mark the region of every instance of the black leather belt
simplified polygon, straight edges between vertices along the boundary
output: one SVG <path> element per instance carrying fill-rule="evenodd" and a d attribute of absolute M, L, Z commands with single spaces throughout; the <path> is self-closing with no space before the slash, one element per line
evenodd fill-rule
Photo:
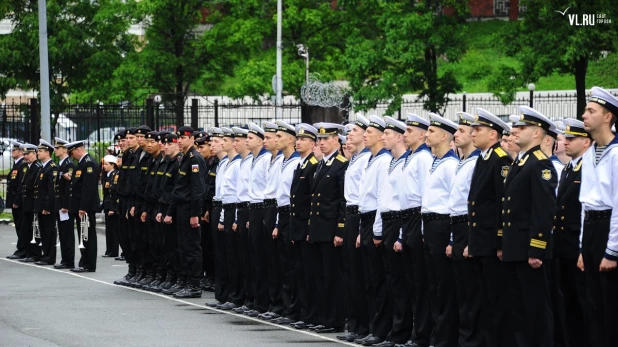
<path fill-rule="evenodd" d="M 286 213 L 290 212 L 290 205 L 287 205 L 279 207 L 278 206 L 277 211 L 281 213 Z"/>
<path fill-rule="evenodd" d="M 412 208 L 406 209 L 401 211 L 402 217 L 404 219 L 421 213 L 421 207 L 414 207 L 416 208 Z"/>
<path fill-rule="evenodd" d="M 264 207 L 272 207 L 277 205 L 277 200 L 275 199 L 265 199 L 264 202 Z"/>
<path fill-rule="evenodd" d="M 468 221 L 468 215 L 466 214 L 463 215 L 453 216 L 450 217 L 452 226 L 454 224 L 456 224 L 466 222 Z"/>
<path fill-rule="evenodd" d="M 610 209 L 608 210 L 603 210 L 599 211 L 593 210 L 586 210 L 585 213 L 585 220 L 587 221 L 591 221 L 606 220 L 610 219 L 612 214 L 612 210 Z"/>
<path fill-rule="evenodd" d="M 451 216 L 447 214 L 429 213 L 423 213 L 422 215 L 423 221 L 428 222 L 426 221 L 438 220 L 449 219 L 450 217 Z"/>
<path fill-rule="evenodd" d="M 222 201 L 214 200 L 213 201 L 213 207 L 222 207 L 223 203 L 222 205 Z"/>
<path fill-rule="evenodd" d="M 249 208 L 252 210 L 263 209 L 265 207 L 265 203 L 264 202 L 261 202 L 257 203 L 249 203 Z"/>
<path fill-rule="evenodd" d="M 401 212 L 399 211 L 388 211 L 390 212 L 385 212 L 381 213 L 381 217 L 383 221 L 387 221 L 387 222 L 396 220 L 401 218 Z"/>
<path fill-rule="evenodd" d="M 355 215 L 359 213 L 359 210 L 357 205 L 349 205 L 351 206 L 346 206 L 346 213 L 348 214 Z"/>
<path fill-rule="evenodd" d="M 222 204 L 222 207 L 225 209 L 233 209 L 237 207 L 237 204 L 233 203 L 229 203 L 231 204 Z"/>
<path fill-rule="evenodd" d="M 371 219 L 375 218 L 376 213 L 375 209 L 374 211 L 372 211 L 364 213 L 360 213 L 360 217 L 361 221 L 367 221 Z"/>
<path fill-rule="evenodd" d="M 239 202 L 241 203 L 237 203 L 236 206 L 238 208 L 248 208 L 250 204 L 249 202 Z"/>

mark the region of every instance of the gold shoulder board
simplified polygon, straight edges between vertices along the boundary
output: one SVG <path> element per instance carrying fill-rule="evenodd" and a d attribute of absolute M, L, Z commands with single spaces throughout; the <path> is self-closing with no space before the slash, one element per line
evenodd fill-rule
<path fill-rule="evenodd" d="M 507 154 L 501 147 L 497 147 L 494 151 L 498 156 L 502 158 L 503 157 L 507 156 Z"/>
<path fill-rule="evenodd" d="M 314 165 L 318 163 L 318 160 L 314 157 L 312 157 L 309 161 L 310 163 Z"/>
<path fill-rule="evenodd" d="M 548 159 L 546 155 L 540 150 L 537 150 L 534 152 L 533 153 L 538 160 L 543 160 Z"/>
<path fill-rule="evenodd" d="M 344 163 L 347 162 L 347 159 L 343 156 L 339 154 L 340 155 L 337 155 L 336 159 L 339 160 L 339 161 Z"/>

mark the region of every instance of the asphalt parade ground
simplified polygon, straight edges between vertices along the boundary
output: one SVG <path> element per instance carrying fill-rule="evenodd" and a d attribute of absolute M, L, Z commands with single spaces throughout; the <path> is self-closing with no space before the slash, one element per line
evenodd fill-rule
<path fill-rule="evenodd" d="M 42 266 L 5 259 L 15 251 L 16 234 L 13 226 L 0 224 L 0 346 L 18 347 L 23 346 L 124 346 L 316 346 L 357 345 L 336 340 L 335 334 L 318 334 L 308 331 L 300 331 L 287 326 L 281 326 L 260 320 L 207 307 L 204 303 L 214 301 L 213 293 L 204 291 L 201 299 L 178 300 L 170 296 L 114 285 L 113 281 L 118 279 L 126 273 L 126 263 L 100 257 L 105 251 L 105 238 L 102 230 L 98 230 L 98 250 L 97 271 L 93 273 L 73 273 L 68 270 L 57 270 L 50 266 Z M 76 250 L 76 264 L 79 259 L 79 250 Z M 57 262 L 61 255 L 58 248 Z"/>

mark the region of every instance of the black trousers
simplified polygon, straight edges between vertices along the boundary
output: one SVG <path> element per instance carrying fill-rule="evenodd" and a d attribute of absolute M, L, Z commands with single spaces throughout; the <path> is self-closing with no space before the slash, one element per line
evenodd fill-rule
<path fill-rule="evenodd" d="M 181 272 L 186 276 L 188 285 L 194 288 L 200 288 L 200 282 L 203 273 L 202 266 L 201 233 L 201 229 L 192 227 L 190 223 L 191 215 L 191 203 L 180 203 L 177 209 L 177 221 L 176 221 L 179 244 L 180 256 L 180 264 Z"/>
<path fill-rule="evenodd" d="M 20 235 L 20 239 L 27 241 L 24 245 L 25 252 L 27 257 L 30 257 L 38 261 L 41 256 L 41 248 L 37 245 L 41 242 L 40 238 L 35 238 L 35 243 L 31 243 L 31 241 L 35 232 L 32 224 L 34 219 L 34 212 L 30 211 L 30 212 L 23 211 L 21 228 Z"/>
<path fill-rule="evenodd" d="M 152 266 L 153 260 L 150 249 L 149 242 L 149 234 L 152 227 L 152 222 L 150 218 L 149 211 L 145 209 L 141 211 L 136 208 L 135 213 L 134 220 L 136 240 L 136 252 L 139 258 L 139 265 L 143 271 L 152 271 Z M 141 221 L 141 213 L 146 211 L 147 215 L 145 223 Z"/>
<path fill-rule="evenodd" d="M 290 239 L 289 235 L 290 221 L 290 213 L 289 212 L 279 212 L 278 217 L 278 235 L 276 242 L 279 258 L 279 263 L 281 271 L 281 298 L 284 309 L 280 314 L 297 322 L 300 318 L 300 308 L 298 303 L 297 286 L 296 278 L 297 274 L 295 273 L 296 269 L 295 246 Z"/>
<path fill-rule="evenodd" d="M 162 226 L 163 230 L 165 263 L 166 272 L 170 273 L 176 276 L 180 275 L 180 252 L 178 244 L 178 232 L 176 215 L 172 215 L 172 224 L 165 224 L 164 222 Z"/>
<path fill-rule="evenodd" d="M 366 291 L 366 276 L 360 247 L 356 249 L 356 240 L 360 233 L 360 215 L 357 213 L 346 213 L 344 230 L 342 256 L 343 274 L 344 311 L 348 326 L 348 331 L 352 332 L 365 336 L 369 334 L 369 316 L 373 317 L 373 302 L 367 300 L 368 294 Z"/>
<path fill-rule="evenodd" d="M 272 233 L 275 227 L 277 214 L 276 206 L 272 206 L 264 208 L 264 251 L 267 257 L 268 279 L 269 305 L 268 311 L 280 314 L 283 312 L 285 308 L 282 297 L 282 272 L 280 264 L 280 257 L 278 245 L 278 240 L 272 238 Z"/>
<path fill-rule="evenodd" d="M 319 242 L 312 244 L 316 251 L 316 257 L 315 262 L 311 264 L 314 268 L 314 273 L 318 274 L 316 283 L 317 285 L 316 291 L 318 298 L 317 302 L 320 307 L 320 323 L 326 327 L 341 328 L 344 326 L 344 318 L 342 288 L 343 288 L 342 277 L 342 268 L 341 259 L 342 247 L 335 247 L 332 242 Z"/>
<path fill-rule="evenodd" d="M 211 225 L 213 222 L 212 216 L 210 216 L 209 222 L 200 219 L 200 221 L 202 232 L 202 260 L 203 262 L 202 267 L 205 273 L 205 277 L 214 280 L 216 276 L 216 256 L 215 251 L 216 233 L 213 233 Z"/>
<path fill-rule="evenodd" d="M 218 228 L 219 221 L 222 209 L 221 207 L 213 207 L 210 214 L 211 225 L 211 231 L 214 236 L 215 244 L 216 261 L 215 262 L 216 267 L 215 288 L 215 299 L 220 302 L 227 302 L 231 287 L 228 269 L 227 250 L 227 234 L 225 230 L 219 231 Z"/>
<path fill-rule="evenodd" d="M 55 215 L 51 213 L 47 215 L 43 215 L 42 213 L 38 213 L 39 224 L 40 226 L 41 241 L 40 241 L 42 253 L 41 260 L 46 262 L 51 265 L 55 264 L 56 258 L 56 252 L 57 235 L 55 221 Z"/>
<path fill-rule="evenodd" d="M 96 271 L 97 253 L 97 246 L 96 223 L 96 211 L 89 211 L 88 214 L 89 225 L 87 233 L 88 240 L 83 242 L 84 248 L 80 248 L 81 257 L 79 261 L 78 266 L 92 271 Z M 81 241 L 80 237 L 82 237 L 81 232 L 80 224 L 81 220 L 78 213 L 74 214 L 74 218 L 76 222 L 77 232 L 78 241 Z"/>
<path fill-rule="evenodd" d="M 269 269 L 268 265 L 269 259 L 266 249 L 266 244 L 272 237 L 266 239 L 266 231 L 264 223 L 265 212 L 264 208 L 258 208 L 249 210 L 249 232 L 251 244 L 252 263 L 254 271 L 252 275 L 253 281 L 253 293 L 254 295 L 253 308 L 261 313 L 267 312 L 270 307 L 269 282 Z"/>
<path fill-rule="evenodd" d="M 540 268 L 534 270 L 527 261 L 505 262 L 504 266 L 507 285 L 507 290 L 505 298 L 509 315 L 509 325 L 514 331 L 509 338 L 518 346 L 527 347 L 554 347 L 553 316 L 551 305 L 550 288 L 550 261 L 545 260 Z"/>
<path fill-rule="evenodd" d="M 555 345 L 558 347 L 568 347 L 583 346 L 585 347 L 601 345 L 599 331 L 597 326 L 589 323 L 598 320 L 593 315 L 592 302 L 588 297 L 586 291 L 585 273 L 581 271 L 577 268 L 577 258 L 560 257 L 552 260 L 552 302 L 554 317 Z"/>
<path fill-rule="evenodd" d="M 614 270 L 609 272 L 599 272 L 599 267 L 604 255 L 607 244 L 609 232 L 609 219 L 595 221 L 587 220 L 584 223 L 584 229 L 582 241 L 582 253 L 585 269 L 585 280 L 589 298 L 591 299 L 594 316 L 597 322 L 593 322 L 598 328 L 601 342 L 595 346 L 605 346 L 603 347 L 615 346 L 618 339 L 618 317 L 616 313 L 618 309 L 618 270 Z"/>
<path fill-rule="evenodd" d="M 478 293 L 481 292 L 481 280 L 479 275 L 471 258 L 465 258 L 463 254 L 468 243 L 469 227 L 466 220 L 451 225 L 453 238 L 452 253 L 452 264 L 455 282 L 456 296 L 458 306 L 459 318 L 459 341 L 458 345 L 473 347 L 489 346 L 485 341 L 481 327 L 481 312 L 483 303 Z"/>
<path fill-rule="evenodd" d="M 69 214 L 69 219 L 64 221 L 60 221 L 60 217 L 58 212 L 57 216 L 58 220 L 58 230 L 60 243 L 61 261 L 60 263 L 72 267 L 74 266 L 75 252 L 75 234 L 73 229 L 74 223 L 74 218 L 73 214 Z"/>
<path fill-rule="evenodd" d="M 384 246 L 382 249 L 382 256 L 386 274 L 389 293 L 393 304 L 392 313 L 392 326 L 386 340 L 398 344 L 404 344 L 409 340 L 412 330 L 413 325 L 412 316 L 412 307 L 409 301 L 408 285 L 407 284 L 402 253 L 394 251 L 393 246 L 398 240 L 400 230 L 402 226 L 402 218 L 388 219 L 383 219 L 383 230 L 382 239 Z"/>
<path fill-rule="evenodd" d="M 153 269 L 159 276 L 165 276 L 166 270 L 166 261 L 165 242 L 163 216 L 161 222 L 157 222 L 156 219 L 157 210 L 153 205 L 149 211 L 148 217 L 151 228 L 148 232 L 150 253 L 153 260 Z"/>
<path fill-rule="evenodd" d="M 301 262 L 303 270 L 304 278 L 303 284 L 304 296 L 305 301 L 303 305 L 305 312 L 304 318 L 301 315 L 301 320 L 307 323 L 318 325 L 323 323 L 321 313 L 321 305 L 320 301 L 321 297 L 319 290 L 320 288 L 318 284 L 319 269 L 316 265 L 320 260 L 319 250 L 316 244 L 305 241 L 296 241 L 301 250 Z"/>
<path fill-rule="evenodd" d="M 238 245 L 236 246 L 239 251 L 235 255 L 238 259 L 238 276 L 241 286 L 240 290 L 242 298 L 241 304 L 243 304 L 250 308 L 254 308 L 255 292 L 255 268 L 253 262 L 253 252 L 252 239 L 246 224 L 249 220 L 249 208 L 237 208 L 237 228 L 235 232 L 230 227 L 230 231 L 236 235 Z"/>
<path fill-rule="evenodd" d="M 127 219 L 127 215 L 129 211 L 129 207 L 123 197 L 120 200 L 118 222 L 118 236 L 119 244 L 122 249 L 123 254 L 126 260 L 126 262 L 133 265 L 133 268 L 137 264 L 134 251 L 134 247 L 132 239 L 132 219 Z"/>
<path fill-rule="evenodd" d="M 24 256 L 26 255 L 26 244 L 30 240 L 25 240 L 21 237 L 21 233 L 23 220 L 23 212 L 21 208 L 12 209 L 12 214 L 15 226 L 16 233 L 17 237 L 16 250 L 13 254 Z M 11 205 L 6 207 L 12 207 Z"/>
<path fill-rule="evenodd" d="M 407 279 L 408 290 L 413 313 L 413 317 L 414 325 L 411 339 L 420 346 L 427 347 L 430 345 L 430 341 L 434 327 L 434 321 L 431 312 L 430 294 L 433 290 L 429 278 L 427 271 L 426 261 L 428 253 L 424 246 L 422 234 L 422 221 L 420 211 L 419 207 L 416 213 L 409 213 L 403 219 L 402 229 L 403 239 L 403 259 L 405 272 Z"/>
<path fill-rule="evenodd" d="M 105 255 L 116 257 L 118 256 L 119 242 L 119 217 L 116 213 L 113 215 L 108 215 L 109 211 L 104 211 L 105 215 L 105 228 L 106 244 L 106 248 Z"/>
<path fill-rule="evenodd" d="M 375 313 L 370 319 L 373 335 L 383 338 L 387 338 L 392 326 L 392 303 L 391 298 L 388 294 L 388 288 L 385 267 L 381 254 L 383 245 L 376 247 L 373 242 L 373 226 L 375 219 L 375 212 L 361 214 L 360 230 L 361 236 L 361 248 L 363 263 L 365 268 L 365 272 L 369 275 L 366 279 L 366 293 L 370 294 L 365 300 L 373 302 Z"/>
<path fill-rule="evenodd" d="M 435 316 L 435 341 L 434 346 L 439 347 L 456 346 L 458 339 L 458 331 L 459 321 L 457 303 L 455 292 L 453 289 L 455 285 L 452 263 L 451 259 L 446 256 L 445 252 L 446 248 L 449 244 L 451 230 L 450 219 L 441 219 L 424 221 L 424 235 L 425 247 L 429 250 L 430 258 L 427 264 L 429 273 L 433 274 L 433 278 L 435 287 L 436 300 L 432 301 L 433 305 L 432 312 Z"/>
<path fill-rule="evenodd" d="M 241 260 L 241 244 L 239 234 L 239 229 L 233 231 L 232 227 L 236 217 L 236 210 L 233 208 L 227 208 L 224 212 L 224 238 L 226 242 L 226 258 L 227 270 L 229 277 L 229 292 L 227 301 L 231 302 L 239 306 L 245 304 L 245 287 L 243 281 L 243 270 Z"/>
<path fill-rule="evenodd" d="M 138 238 L 139 234 L 138 225 L 135 217 L 131 216 L 130 212 L 131 206 L 125 206 L 126 210 L 126 214 L 124 214 L 126 219 L 127 231 L 128 239 L 130 247 L 130 255 L 128 256 L 126 251 L 123 250 L 128 263 L 136 267 L 140 266 L 140 259 L 141 254 L 138 252 L 139 248 L 138 244 L 139 242 Z"/>

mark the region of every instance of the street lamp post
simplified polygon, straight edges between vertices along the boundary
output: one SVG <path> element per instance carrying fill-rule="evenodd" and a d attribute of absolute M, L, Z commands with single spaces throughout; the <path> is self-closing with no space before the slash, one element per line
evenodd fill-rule
<path fill-rule="evenodd" d="M 298 51 L 298 53 L 301 57 L 305 58 L 306 66 L 305 72 L 306 82 L 307 86 L 309 83 L 309 49 L 302 44 L 298 44 L 300 45 L 297 45 Z"/>

